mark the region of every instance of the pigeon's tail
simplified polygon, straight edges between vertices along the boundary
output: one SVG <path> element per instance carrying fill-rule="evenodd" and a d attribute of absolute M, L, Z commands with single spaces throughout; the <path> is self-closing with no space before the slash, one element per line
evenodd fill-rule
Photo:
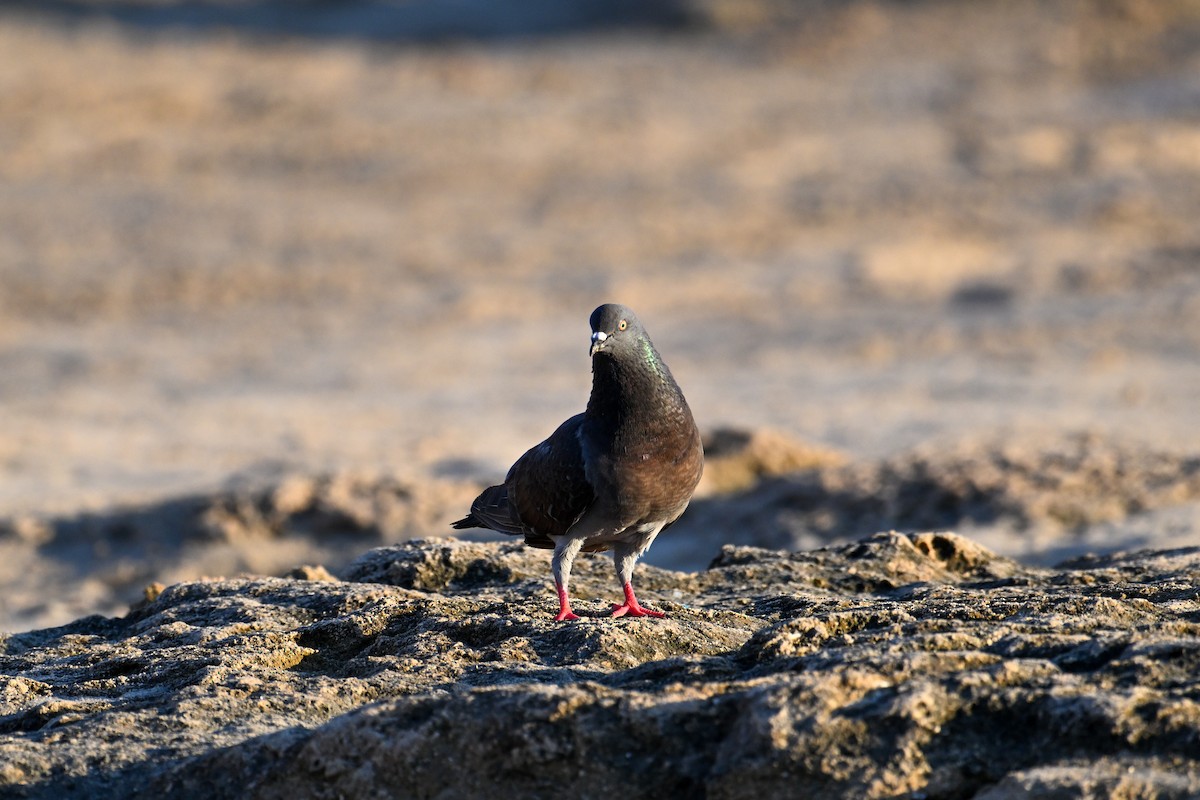
<path fill-rule="evenodd" d="M 452 527 L 458 530 L 477 527 L 485 528 L 512 535 L 524 535 L 528 530 L 516 515 L 509 501 L 507 488 L 504 484 L 487 488 L 475 499 L 467 516 L 453 523 Z"/>

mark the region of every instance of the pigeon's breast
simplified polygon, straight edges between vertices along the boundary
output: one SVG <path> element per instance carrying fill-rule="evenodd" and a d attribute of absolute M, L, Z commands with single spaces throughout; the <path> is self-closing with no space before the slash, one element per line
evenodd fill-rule
<path fill-rule="evenodd" d="M 685 509 L 702 474 L 703 460 L 699 434 L 693 427 L 687 436 L 648 438 L 640 444 L 617 439 L 607 453 L 593 447 L 590 454 L 585 440 L 585 464 L 588 470 L 588 480 L 596 489 L 597 501 L 609 505 L 609 516 L 623 527 L 650 523 L 664 524 L 674 521 Z"/>

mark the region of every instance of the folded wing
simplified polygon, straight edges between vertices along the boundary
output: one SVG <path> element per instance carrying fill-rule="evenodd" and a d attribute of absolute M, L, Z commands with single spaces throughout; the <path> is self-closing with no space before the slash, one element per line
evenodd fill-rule
<path fill-rule="evenodd" d="M 524 535 L 526 544 L 536 547 L 554 548 L 553 536 L 565 534 L 593 503 L 596 496 L 586 477 L 579 431 L 584 421 L 584 414 L 579 414 L 567 420 L 544 441 L 529 450 L 512 466 L 503 484 L 485 489 L 473 503 L 469 516 L 453 524 L 455 528 L 483 527 L 512 535 Z"/>

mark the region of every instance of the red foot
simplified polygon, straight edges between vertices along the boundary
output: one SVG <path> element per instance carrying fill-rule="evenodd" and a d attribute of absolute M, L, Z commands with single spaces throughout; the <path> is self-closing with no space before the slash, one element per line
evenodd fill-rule
<path fill-rule="evenodd" d="M 556 587 L 560 604 L 560 610 L 555 619 L 557 621 L 579 620 L 578 616 L 572 612 L 567 591 L 564 586 L 556 582 Z"/>
<path fill-rule="evenodd" d="M 631 584 L 625 583 L 624 590 L 626 602 L 622 604 L 613 604 L 612 618 L 618 618 L 624 616 L 643 617 L 648 616 L 658 618 L 666 617 L 667 613 L 642 607 L 636 599 Z"/>
<path fill-rule="evenodd" d="M 667 616 L 665 612 L 645 608 L 638 605 L 626 604 L 613 604 L 613 611 L 612 616 L 616 618 L 624 616 L 642 617 L 646 616 L 662 618 Z"/>

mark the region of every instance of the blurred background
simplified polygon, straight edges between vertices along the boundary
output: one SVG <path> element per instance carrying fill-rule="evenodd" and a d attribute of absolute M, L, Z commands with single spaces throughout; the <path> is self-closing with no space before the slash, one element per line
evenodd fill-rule
<path fill-rule="evenodd" d="M 702 569 L 725 542 L 807 548 L 884 529 L 955 529 L 1035 565 L 1117 548 L 1196 545 L 1200 524 L 1200 6 L 1196 0 L 675 0 L 519 0 L 499 5 L 475 0 L 56 0 L 0 3 L 0 630 L 60 624 L 86 613 L 122 613 L 147 584 L 248 571 L 282 574 L 303 563 L 337 569 L 371 545 L 444 533 L 479 489 L 585 402 L 590 383 L 587 314 L 602 301 L 636 307 L 685 391 L 709 443 L 709 474 L 690 512 L 653 547 L 648 562 Z"/>

